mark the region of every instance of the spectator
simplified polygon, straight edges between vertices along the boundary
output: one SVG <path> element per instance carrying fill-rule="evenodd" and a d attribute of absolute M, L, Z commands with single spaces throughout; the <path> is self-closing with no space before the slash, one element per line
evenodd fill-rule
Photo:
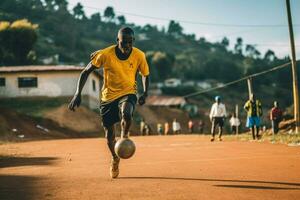
<path fill-rule="evenodd" d="M 145 134 L 145 122 L 143 118 L 142 119 L 140 123 L 140 134 L 143 135 Z"/>
<path fill-rule="evenodd" d="M 167 135 L 169 134 L 169 131 L 170 127 L 168 122 L 165 122 L 164 127 L 164 134 Z"/>
<path fill-rule="evenodd" d="M 262 115 L 262 106 L 260 101 L 256 99 L 255 95 L 253 94 L 251 94 L 250 99 L 245 103 L 244 108 L 246 110 L 247 114 L 247 121 L 246 126 L 251 129 L 253 140 L 258 139 L 259 139 L 259 132 L 260 122 L 260 118 Z M 255 135 L 255 131 L 256 129 L 256 133 Z"/>
<path fill-rule="evenodd" d="M 224 104 L 222 103 L 221 102 L 221 98 L 220 96 L 216 96 L 215 99 L 215 103 L 212 105 L 210 113 L 210 119 L 212 123 L 211 134 L 212 134 L 211 139 L 211 141 L 214 141 L 215 137 L 215 129 L 217 125 L 219 129 L 219 141 L 222 141 L 222 137 L 224 121 L 226 116 L 226 109 Z"/>
<path fill-rule="evenodd" d="M 204 131 L 204 124 L 203 120 L 199 120 L 198 127 L 199 125 L 199 132 L 202 134 Z"/>
<path fill-rule="evenodd" d="M 191 119 L 188 121 L 188 125 L 189 133 L 193 133 L 194 125 L 193 121 Z"/>
<path fill-rule="evenodd" d="M 277 101 L 274 101 L 274 107 L 271 109 L 270 114 L 270 119 L 272 123 L 272 130 L 273 134 L 277 134 L 279 130 L 279 124 L 282 119 L 282 111 L 279 107 L 279 105 Z"/>
<path fill-rule="evenodd" d="M 157 126 L 157 131 L 158 135 L 162 135 L 163 131 L 163 128 L 161 123 L 158 123 Z"/>
<path fill-rule="evenodd" d="M 231 130 L 233 134 L 237 134 L 238 128 L 240 125 L 240 120 L 237 118 L 235 113 L 233 113 L 231 118 L 229 122 L 230 122 Z"/>
<path fill-rule="evenodd" d="M 179 134 L 181 131 L 181 127 L 179 122 L 178 122 L 176 118 L 173 120 L 172 127 L 174 135 L 175 134 Z"/>
<path fill-rule="evenodd" d="M 150 135 L 151 131 L 151 128 L 150 127 L 146 122 L 145 127 L 145 133 L 147 136 Z"/>

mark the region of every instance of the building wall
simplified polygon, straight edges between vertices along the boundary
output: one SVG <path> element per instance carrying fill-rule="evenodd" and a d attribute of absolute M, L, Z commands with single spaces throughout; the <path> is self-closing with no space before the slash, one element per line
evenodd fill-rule
<path fill-rule="evenodd" d="M 6 73 L 0 74 L 0 77 L 4 77 L 7 84 L 3 87 L 0 86 L 0 98 L 24 97 L 45 96 L 50 97 L 69 96 L 73 96 L 76 90 L 77 82 L 81 71 L 51 71 L 49 72 L 26 72 L 10 73 Z M 89 97 L 88 103 L 89 107 L 94 108 L 98 106 L 99 98 L 99 79 L 93 72 L 89 77 L 82 91 L 82 95 Z M 18 88 L 18 77 L 37 77 L 37 87 L 25 88 Z M 95 82 L 95 92 L 93 89 L 93 79 Z"/>

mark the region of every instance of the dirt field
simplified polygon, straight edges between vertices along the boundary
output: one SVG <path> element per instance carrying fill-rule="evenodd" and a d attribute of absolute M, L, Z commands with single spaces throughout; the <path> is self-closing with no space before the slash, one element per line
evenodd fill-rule
<path fill-rule="evenodd" d="M 109 176 L 109 168 L 110 156 L 104 139 L 79 139 L 53 140 L 6 144 L 0 145 L 0 200 L 20 199 L 24 200 L 39 199 L 76 199 L 80 200 L 91 199 L 114 199 L 118 200 L 125 199 L 223 199 L 261 199 L 265 200 L 286 199 L 300 199 L 300 148 L 256 142 L 225 141 L 212 143 L 208 141 L 209 137 L 186 135 L 182 136 L 166 136 L 132 137 L 137 146 L 137 151 L 133 158 L 121 161 L 119 179 L 111 180 Z"/>

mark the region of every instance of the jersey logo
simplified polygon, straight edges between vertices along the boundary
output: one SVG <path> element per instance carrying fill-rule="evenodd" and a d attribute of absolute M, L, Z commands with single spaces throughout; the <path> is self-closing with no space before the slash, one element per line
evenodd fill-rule
<path fill-rule="evenodd" d="M 130 62 L 130 66 L 128 67 L 133 68 L 133 64 L 134 63 Z"/>

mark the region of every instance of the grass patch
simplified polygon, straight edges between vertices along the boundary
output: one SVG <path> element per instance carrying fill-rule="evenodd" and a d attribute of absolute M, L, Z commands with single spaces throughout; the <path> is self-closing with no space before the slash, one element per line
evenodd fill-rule
<path fill-rule="evenodd" d="M 271 135 L 265 137 L 266 139 L 267 140 L 273 143 L 279 143 L 291 145 L 300 145 L 300 136 L 299 132 L 298 134 L 293 133 L 295 134 L 278 134 L 273 136 Z"/>
<path fill-rule="evenodd" d="M 284 133 L 279 133 L 279 134 L 272 136 L 274 135 L 267 134 L 263 134 L 260 140 L 261 141 L 267 141 L 271 143 L 278 144 L 286 144 L 291 146 L 296 145 L 294 146 L 299 145 L 300 147 L 300 134 L 292 133 L 294 134 Z M 249 133 L 244 133 L 237 135 L 226 135 L 225 137 L 227 141 L 249 141 L 254 139 L 252 139 L 252 135 L 249 131 Z"/>

